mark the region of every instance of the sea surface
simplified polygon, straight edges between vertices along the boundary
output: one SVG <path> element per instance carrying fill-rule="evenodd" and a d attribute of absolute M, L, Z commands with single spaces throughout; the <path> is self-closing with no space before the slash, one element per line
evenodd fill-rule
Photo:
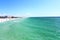
<path fill-rule="evenodd" d="M 14 20 L 1 23 L 0 24 L 0 40 L 60 40 L 60 18 L 58 17 L 30 17 L 28 18 L 18 19 Z"/>

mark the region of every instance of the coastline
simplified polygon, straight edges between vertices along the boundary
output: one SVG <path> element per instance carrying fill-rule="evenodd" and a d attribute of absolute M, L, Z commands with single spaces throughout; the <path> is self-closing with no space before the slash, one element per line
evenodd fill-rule
<path fill-rule="evenodd" d="M 17 18 L 0 18 L 0 23 L 3 22 L 10 21 L 11 20 L 15 20 Z"/>

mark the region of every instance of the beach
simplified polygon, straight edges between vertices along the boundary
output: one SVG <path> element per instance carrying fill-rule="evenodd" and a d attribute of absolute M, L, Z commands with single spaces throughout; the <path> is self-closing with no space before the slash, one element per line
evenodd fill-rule
<path fill-rule="evenodd" d="M 4 22 L 12 20 L 15 20 L 17 18 L 0 18 L 0 22 Z"/>

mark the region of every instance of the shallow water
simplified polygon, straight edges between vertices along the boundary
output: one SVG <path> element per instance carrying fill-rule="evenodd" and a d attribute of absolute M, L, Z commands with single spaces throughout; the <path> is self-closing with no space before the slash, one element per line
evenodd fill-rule
<path fill-rule="evenodd" d="M 55 18 L 53 17 L 29 17 L 31 18 L 26 18 L 21 20 L 21 19 L 13 21 L 3 22 L 5 23 L 0 23 L 0 40 L 60 40 L 60 18 L 56 17 Z"/>

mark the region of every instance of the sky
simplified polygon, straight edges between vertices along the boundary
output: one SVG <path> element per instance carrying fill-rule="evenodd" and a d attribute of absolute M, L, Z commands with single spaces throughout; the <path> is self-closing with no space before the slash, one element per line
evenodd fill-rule
<path fill-rule="evenodd" d="M 38 17 L 43 16 L 60 16 L 60 0 L 0 0 L 0 15 L 7 15 L 20 16 L 32 16 L 37 17 L 40 16 Z"/>

